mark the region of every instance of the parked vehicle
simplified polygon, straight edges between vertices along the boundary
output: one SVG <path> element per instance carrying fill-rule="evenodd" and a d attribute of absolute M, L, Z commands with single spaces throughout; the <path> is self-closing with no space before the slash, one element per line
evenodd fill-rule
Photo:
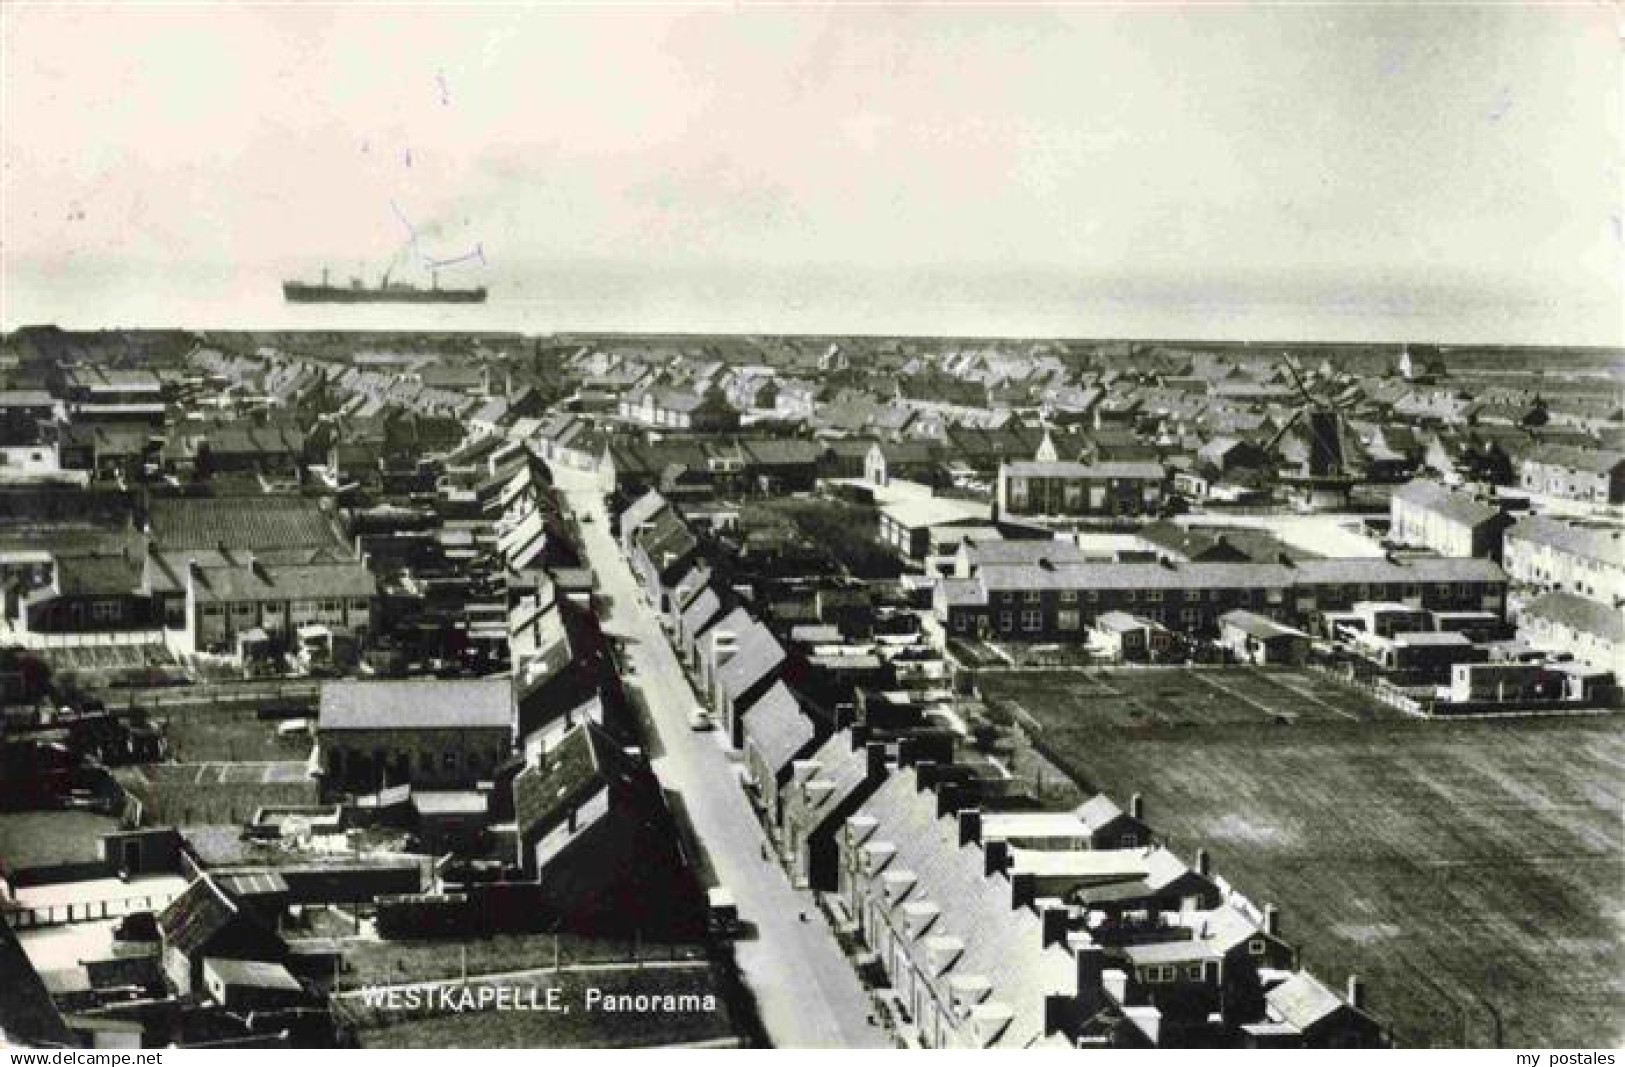
<path fill-rule="evenodd" d="M 737 905 L 727 887 L 717 886 L 707 890 L 707 905 L 708 925 L 711 932 L 719 936 L 731 936 L 738 930 L 739 920 Z"/>

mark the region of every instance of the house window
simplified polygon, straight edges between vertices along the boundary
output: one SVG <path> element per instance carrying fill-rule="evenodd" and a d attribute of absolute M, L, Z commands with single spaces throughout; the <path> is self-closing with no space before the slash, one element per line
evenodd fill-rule
<path fill-rule="evenodd" d="M 1031 604 L 1040 602 L 1040 595 L 1039 591 L 1034 590 L 1030 590 L 1023 593 L 1023 602 Z"/>
<path fill-rule="evenodd" d="M 951 622 L 951 628 L 956 632 L 962 633 L 968 630 L 968 616 L 963 613 L 954 613 L 950 616 Z"/>
<path fill-rule="evenodd" d="M 1266 942 L 1261 938 L 1255 938 L 1250 941 L 1248 947 L 1249 954 L 1253 956 L 1263 956 L 1267 950 Z"/>
<path fill-rule="evenodd" d="M 1059 593 L 1059 601 L 1064 604 L 1074 604 L 1078 602 L 1078 592 L 1075 590 L 1064 590 Z"/>
<path fill-rule="evenodd" d="M 1136 601 L 1137 593 L 1134 589 L 1124 590 L 1123 596 L 1124 602 L 1132 603 Z"/>
<path fill-rule="evenodd" d="M 119 601 L 113 600 L 102 600 L 92 603 L 92 618 L 99 622 L 107 622 L 119 620 L 121 613 L 121 605 Z"/>
<path fill-rule="evenodd" d="M 1163 598 L 1163 594 L 1162 590 L 1154 590 L 1147 591 L 1147 601 L 1153 603 L 1157 603 L 1161 602 Z"/>
<path fill-rule="evenodd" d="M 1100 598 L 1099 590 L 1093 589 L 1089 589 L 1086 594 L 1087 600 L 1092 603 L 1098 602 Z"/>
<path fill-rule="evenodd" d="M 1058 612 L 1057 621 L 1058 628 L 1062 630 L 1077 630 L 1081 628 L 1081 622 L 1080 613 L 1075 610 L 1062 610 Z"/>
<path fill-rule="evenodd" d="M 1031 631 L 1036 631 L 1040 629 L 1042 624 L 1042 612 L 1039 610 L 1026 610 L 1022 612 L 1022 625 L 1024 630 Z"/>
<path fill-rule="evenodd" d="M 1203 969 L 1201 963 L 1192 963 L 1187 966 L 1186 972 L 1187 978 L 1191 981 L 1201 981 L 1203 977 Z"/>
<path fill-rule="evenodd" d="M 1198 618 L 1198 611 L 1193 608 L 1183 608 L 1180 613 L 1181 620 L 1186 624 L 1194 624 Z"/>
<path fill-rule="evenodd" d="M 1001 612 L 999 615 L 999 622 L 998 627 L 1000 631 L 1010 631 L 1013 627 L 1013 616 L 1011 612 Z"/>

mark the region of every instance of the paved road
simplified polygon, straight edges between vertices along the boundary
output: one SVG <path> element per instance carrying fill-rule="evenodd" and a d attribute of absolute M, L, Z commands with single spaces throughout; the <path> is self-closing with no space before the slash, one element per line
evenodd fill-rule
<path fill-rule="evenodd" d="M 780 867 L 762 858 L 765 836 L 716 733 L 694 733 L 686 720 L 695 699 L 655 615 L 639 597 L 633 577 L 610 534 L 601 498 L 581 473 L 557 466 L 553 474 L 572 511 L 594 516 L 582 526 L 587 561 L 612 605 L 604 624 L 626 637 L 634 675 L 629 681 L 647 702 L 664 752 L 653 765 L 664 786 L 679 793 L 719 881 L 733 892 L 743 922 L 754 927 L 756 936 L 736 942 L 736 955 L 743 978 L 755 996 L 763 1024 L 776 1047 L 891 1047 L 884 1033 L 867 1021 L 871 1003 L 810 894 L 793 888 Z"/>

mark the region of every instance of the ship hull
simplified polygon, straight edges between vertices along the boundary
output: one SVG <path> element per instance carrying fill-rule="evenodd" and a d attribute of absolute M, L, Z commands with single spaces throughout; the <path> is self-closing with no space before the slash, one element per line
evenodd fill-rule
<path fill-rule="evenodd" d="M 352 304 L 389 303 L 468 304 L 486 302 L 487 290 L 483 287 L 464 289 L 383 289 L 349 288 L 291 283 L 283 283 L 284 300 L 293 303 L 337 303 Z"/>

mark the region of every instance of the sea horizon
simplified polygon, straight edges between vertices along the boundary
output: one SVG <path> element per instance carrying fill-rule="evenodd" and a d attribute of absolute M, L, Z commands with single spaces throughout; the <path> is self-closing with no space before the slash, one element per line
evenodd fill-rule
<path fill-rule="evenodd" d="M 1186 340 L 1218 343 L 1484 346 L 1619 350 L 1625 338 L 1556 337 L 1549 321 L 1563 311 L 1537 303 L 1521 307 L 1515 296 L 1434 285 L 1339 284 L 1325 279 L 1287 279 L 1275 287 L 1251 278 L 1230 286 L 1172 277 L 1102 278 L 1016 270 L 991 278 L 940 267 L 866 275 L 829 267 L 794 268 L 737 266 L 706 271 L 609 263 L 523 265 L 441 273 L 443 287 L 487 286 L 490 296 L 481 304 L 295 304 L 283 300 L 282 280 L 319 280 L 321 267 L 156 269 L 112 274 L 60 264 L 0 273 L 0 329 L 50 325 L 66 329 L 130 329 L 492 332 L 542 336 L 569 333 L 899 336 L 1011 339 Z M 349 274 L 334 270 L 332 281 L 346 285 Z"/>

